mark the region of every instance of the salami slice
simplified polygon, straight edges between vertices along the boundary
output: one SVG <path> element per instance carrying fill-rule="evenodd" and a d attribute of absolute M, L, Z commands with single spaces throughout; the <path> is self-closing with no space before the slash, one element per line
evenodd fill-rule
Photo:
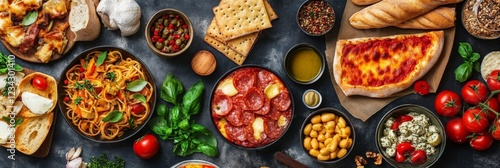
<path fill-rule="evenodd" d="M 242 69 L 243 70 L 237 71 L 236 71 L 233 77 L 233 84 L 238 91 L 244 92 L 248 90 L 250 88 L 254 87 L 255 81 L 256 76 L 254 71 Z"/>
<path fill-rule="evenodd" d="M 271 100 L 272 107 L 275 108 L 280 111 L 284 111 L 288 109 L 290 107 L 291 103 L 290 95 L 289 95 L 288 91 L 284 91 L 278 95 Z"/>
<path fill-rule="evenodd" d="M 235 126 L 239 126 L 243 125 L 242 111 L 238 108 L 232 108 L 232 109 L 225 117 L 229 123 Z"/>
<path fill-rule="evenodd" d="M 244 110 L 243 112 L 242 110 L 242 119 L 243 125 L 251 125 L 255 118 L 255 116 L 253 112 L 251 111 Z"/>
<path fill-rule="evenodd" d="M 272 83 L 274 75 L 274 74 L 268 71 L 262 70 L 257 73 L 258 80 L 257 81 L 257 87 L 263 90 L 264 90 L 266 86 Z"/>
<path fill-rule="evenodd" d="M 246 106 L 244 98 L 244 95 L 239 93 L 239 94 L 236 95 L 232 97 L 233 102 L 233 106 L 238 107 L 243 110 L 249 110 Z"/>
<path fill-rule="evenodd" d="M 242 141 L 246 141 L 246 137 L 247 137 L 245 133 L 245 126 L 235 126 L 230 124 L 226 124 L 225 129 L 226 127 L 226 132 L 229 138 L 236 141 L 240 141 L 240 142 L 236 142 L 234 143 L 241 144 L 241 140 Z"/>
<path fill-rule="evenodd" d="M 284 127 L 282 127 L 278 126 L 278 122 L 274 120 L 266 119 L 265 120 L 264 131 L 268 138 L 276 139 L 283 133 Z"/>
<path fill-rule="evenodd" d="M 257 110 L 261 108 L 264 104 L 264 96 L 263 92 L 259 91 L 257 88 L 253 87 L 247 91 L 247 92 L 244 97 L 246 107 L 250 110 Z"/>
<path fill-rule="evenodd" d="M 253 112 L 256 114 L 263 115 L 267 115 L 265 114 L 269 113 L 270 109 L 270 100 L 266 97 L 264 97 L 264 105 L 259 109 Z"/>
<path fill-rule="evenodd" d="M 270 119 L 273 120 L 277 121 L 282 114 L 283 112 L 280 111 L 274 108 L 273 107 L 267 115 L 265 115 L 265 116 Z"/>
<path fill-rule="evenodd" d="M 216 114 L 220 116 L 223 116 L 229 113 L 232 108 L 232 100 L 229 96 L 222 94 L 217 94 L 217 92 L 214 96 L 212 103 L 212 111 Z"/>

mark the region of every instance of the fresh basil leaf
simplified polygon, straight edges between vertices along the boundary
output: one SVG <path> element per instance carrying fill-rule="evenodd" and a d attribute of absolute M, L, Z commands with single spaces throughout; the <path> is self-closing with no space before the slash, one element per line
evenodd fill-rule
<path fill-rule="evenodd" d="M 189 121 L 186 119 L 182 120 L 179 124 L 179 128 L 181 128 L 183 130 L 187 130 L 190 126 L 189 125 Z"/>
<path fill-rule="evenodd" d="M 18 118 L 20 119 L 17 119 L 14 125 L 14 127 L 16 127 L 22 123 L 23 122 L 23 118 Z"/>
<path fill-rule="evenodd" d="M 178 126 L 178 125 L 181 121 L 182 120 L 180 116 L 180 108 L 178 106 L 174 106 L 170 111 L 169 115 L 168 122 L 171 123 L 172 126 Z"/>
<path fill-rule="evenodd" d="M 202 82 L 200 80 L 194 84 L 186 93 L 183 98 L 183 112 L 185 116 L 188 116 L 193 115 L 199 113 L 201 107 L 200 103 L 201 103 L 202 94 L 204 90 L 204 86 Z"/>
<path fill-rule="evenodd" d="M 131 82 L 126 85 L 126 89 L 133 92 L 138 92 L 142 90 L 147 84 L 147 81 L 141 79 L 137 79 L 137 80 Z"/>
<path fill-rule="evenodd" d="M 464 58 L 465 58 L 469 57 L 472 53 L 473 51 L 471 45 L 468 43 L 462 42 L 460 43 L 459 44 L 458 51 L 460 55 Z"/>
<path fill-rule="evenodd" d="M 203 153 L 208 156 L 212 156 L 213 157 L 219 155 L 218 149 L 214 146 L 203 143 L 199 143 L 201 144 L 198 144 L 196 150 Z"/>
<path fill-rule="evenodd" d="M 134 129 L 136 126 L 135 122 L 134 124 L 134 119 L 135 118 L 131 117 L 128 122 L 130 126 L 131 129 Z"/>
<path fill-rule="evenodd" d="M 479 62 L 474 62 L 473 67 L 475 71 L 480 72 L 480 70 L 481 66 Z"/>
<path fill-rule="evenodd" d="M 158 116 L 165 117 L 166 113 L 167 115 L 168 110 L 167 106 L 163 104 L 159 104 L 156 108 L 157 114 Z"/>
<path fill-rule="evenodd" d="M 455 75 L 455 79 L 460 82 L 464 82 L 469 78 L 472 73 L 472 71 L 473 65 L 472 65 L 468 63 L 463 63 L 454 71 Z"/>
<path fill-rule="evenodd" d="M 6 72 L 7 74 L 8 68 L 0 68 L 0 74 L 5 74 Z"/>
<path fill-rule="evenodd" d="M 470 58 L 469 61 L 472 62 L 476 62 L 478 59 L 479 61 L 480 55 L 477 53 L 473 53 Z"/>
<path fill-rule="evenodd" d="M 135 99 L 143 103 L 146 103 L 146 97 L 144 95 L 140 94 L 136 93 L 138 94 L 134 94 L 133 97 Z"/>
<path fill-rule="evenodd" d="M 27 13 L 23 19 L 21 23 L 21 25 L 26 26 L 33 24 L 37 19 L 38 17 L 38 13 L 37 11 L 33 11 L 28 13 Z"/>
<path fill-rule="evenodd" d="M 14 67 L 14 71 L 17 71 L 18 72 L 23 70 L 23 67 L 18 64 L 15 64 Z"/>
<path fill-rule="evenodd" d="M 191 130 L 195 133 L 202 133 L 206 135 L 211 134 L 210 130 L 209 130 L 203 126 L 199 124 L 194 123 L 192 124 L 191 125 Z"/>
<path fill-rule="evenodd" d="M 96 62 L 97 67 L 98 67 L 103 64 L 107 56 L 107 51 L 105 51 L 101 53 L 98 57 L 97 64 Z"/>
<path fill-rule="evenodd" d="M 184 91 L 184 89 L 182 83 L 171 74 L 169 72 L 165 78 L 162 85 L 161 98 L 166 101 L 175 105 L 178 105 L 180 100 L 181 95 Z"/>
<path fill-rule="evenodd" d="M 123 112 L 121 112 L 117 110 L 116 110 L 114 111 L 113 111 L 107 114 L 102 120 L 104 122 L 109 122 L 113 123 L 118 122 L 122 119 L 123 115 Z"/>

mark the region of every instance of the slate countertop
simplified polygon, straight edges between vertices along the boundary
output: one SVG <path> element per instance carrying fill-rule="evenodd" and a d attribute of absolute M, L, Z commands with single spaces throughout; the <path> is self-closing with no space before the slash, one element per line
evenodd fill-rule
<path fill-rule="evenodd" d="M 202 154 L 195 154 L 185 157 L 179 157 L 172 154 L 172 141 L 161 141 L 161 151 L 153 158 L 149 160 L 141 160 L 133 153 L 132 148 L 133 141 L 148 132 L 150 128 L 146 128 L 128 140 L 113 144 L 99 144 L 86 139 L 73 131 L 65 121 L 59 111 L 53 140 L 51 150 L 48 156 L 44 158 L 36 158 L 16 152 L 15 160 L 7 159 L 8 151 L 4 149 L 0 151 L 0 167 L 64 167 L 66 163 L 64 155 L 72 147 L 83 146 L 82 156 L 85 161 L 89 160 L 91 156 L 98 156 L 105 152 L 109 157 L 118 156 L 125 160 L 126 167 L 168 167 L 184 160 L 197 159 L 209 161 L 223 167 L 286 167 L 273 159 L 273 154 L 278 151 L 282 151 L 306 165 L 313 167 L 355 167 L 354 160 L 354 155 L 363 155 L 367 151 L 377 151 L 375 144 L 375 129 L 382 116 L 389 110 L 399 105 L 408 103 L 422 105 L 433 111 L 433 102 L 436 94 L 421 96 L 413 94 L 400 98 L 385 107 L 365 122 L 354 118 L 350 115 L 357 133 L 355 148 L 347 158 L 338 163 L 330 165 L 319 164 L 310 159 L 302 149 L 298 136 L 302 122 L 312 110 L 307 109 L 301 101 L 301 96 L 304 91 L 311 88 L 315 89 L 322 93 L 324 100 L 319 108 L 332 107 L 348 113 L 339 102 L 334 90 L 327 70 L 316 83 L 309 85 L 300 85 L 295 83 L 286 76 L 283 66 L 283 58 L 287 51 L 297 43 L 309 43 L 321 50 L 325 50 L 325 37 L 312 37 L 301 32 L 295 20 L 295 16 L 299 7 L 305 0 L 268 0 L 280 18 L 272 22 L 273 28 L 264 30 L 244 64 L 254 64 L 263 66 L 275 71 L 289 86 L 295 101 L 295 110 L 291 126 L 280 140 L 268 148 L 261 150 L 245 150 L 234 147 L 220 137 L 210 118 L 209 105 L 210 92 L 217 80 L 225 73 L 237 65 L 203 41 L 206 29 L 213 17 L 212 8 L 218 5 L 219 1 L 213 0 L 190 1 L 186 0 L 138 0 L 141 10 L 141 28 L 136 34 L 126 37 L 122 37 L 119 31 L 113 31 L 102 29 L 99 38 L 91 42 L 77 42 L 71 51 L 58 60 L 45 64 L 36 64 L 17 59 L 15 61 L 25 67 L 51 75 L 58 79 L 61 75 L 63 70 L 77 55 L 90 48 L 103 45 L 109 45 L 123 48 L 140 58 L 151 71 L 158 89 L 167 73 L 171 73 L 183 82 L 184 86 L 190 86 L 200 78 L 205 85 L 202 113 L 194 117 L 196 121 L 210 129 L 217 139 L 220 155 L 216 157 L 208 157 Z M 180 56 L 175 58 L 162 58 L 155 55 L 147 46 L 144 36 L 145 25 L 151 16 L 157 11 L 164 8 L 174 8 L 184 12 L 190 19 L 194 26 L 194 40 L 190 48 Z M 457 51 L 459 42 L 467 42 L 471 44 L 474 50 L 482 56 L 492 51 L 500 50 L 500 40 L 483 40 L 475 38 L 466 32 L 460 20 L 462 2 L 457 5 L 457 19 L 455 40 L 450 59 L 438 90 L 448 89 L 459 93 L 463 83 L 456 82 L 453 71 L 463 62 Z M 434 167 L 498 167 L 498 159 L 500 155 L 500 143 L 496 141 L 488 151 L 479 152 L 472 150 L 468 144 L 460 145 L 454 144 L 448 141 L 446 148 L 440 160 L 436 163 Z M 190 63 L 191 59 L 196 52 L 203 49 L 210 50 L 217 58 L 217 68 L 214 73 L 206 77 L 200 77 L 191 70 Z M 338 22 L 343 12 L 346 0 L 328 0 L 334 7 Z M 478 72 L 474 72 L 472 78 L 482 80 Z M 330 33 L 338 34 L 338 23 Z M 2 45 L 0 49 L 1 53 L 9 53 Z M 440 118 L 444 125 L 448 118 Z M 369 160 L 369 167 L 374 167 L 373 162 Z M 385 161 L 383 167 L 391 167 Z"/>

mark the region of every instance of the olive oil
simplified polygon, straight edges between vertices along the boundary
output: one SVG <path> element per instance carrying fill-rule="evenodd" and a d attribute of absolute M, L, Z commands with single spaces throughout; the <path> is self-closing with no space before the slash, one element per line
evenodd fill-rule
<path fill-rule="evenodd" d="M 320 72 L 323 64 L 322 60 L 318 54 L 312 49 L 308 48 L 304 48 L 296 50 L 292 53 L 291 58 L 289 63 L 291 68 L 289 69 L 291 72 L 292 77 L 297 80 L 303 82 L 308 82 L 313 80 Z"/>

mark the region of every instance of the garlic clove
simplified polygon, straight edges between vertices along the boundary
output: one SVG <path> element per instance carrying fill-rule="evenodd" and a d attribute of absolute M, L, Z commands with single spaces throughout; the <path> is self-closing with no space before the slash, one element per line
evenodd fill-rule
<path fill-rule="evenodd" d="M 78 157 L 74 159 L 68 162 L 67 161 L 66 168 L 80 168 L 81 164 L 82 166 L 83 161 L 81 157 Z"/>
<path fill-rule="evenodd" d="M 75 152 L 75 148 L 74 147 L 70 149 L 66 154 L 66 159 L 67 161 L 71 160 L 71 159 L 73 156 Z"/>
<path fill-rule="evenodd" d="M 70 160 L 72 160 L 80 156 L 82 149 L 81 147 L 82 146 L 78 147 L 72 156 Z"/>

